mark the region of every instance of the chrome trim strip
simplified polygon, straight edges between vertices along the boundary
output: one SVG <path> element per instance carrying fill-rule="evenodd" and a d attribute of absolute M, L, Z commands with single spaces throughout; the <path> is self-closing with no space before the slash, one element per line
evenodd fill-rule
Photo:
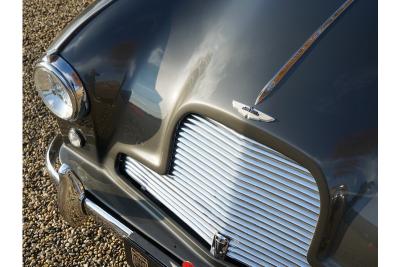
<path fill-rule="evenodd" d="M 96 204 L 91 200 L 86 197 L 84 201 L 84 207 L 86 212 L 90 215 L 99 223 L 106 226 L 107 227 L 115 232 L 119 235 L 123 237 L 128 237 L 133 234 L 135 233 L 124 224 L 118 220 L 109 213 Z"/>
<path fill-rule="evenodd" d="M 284 77 L 289 71 L 315 42 L 328 27 L 354 2 L 354 0 L 347 0 L 317 29 L 307 40 L 291 57 L 272 78 L 262 89 L 257 97 L 254 105 L 256 105 L 263 101 L 272 91 L 276 86 Z"/>

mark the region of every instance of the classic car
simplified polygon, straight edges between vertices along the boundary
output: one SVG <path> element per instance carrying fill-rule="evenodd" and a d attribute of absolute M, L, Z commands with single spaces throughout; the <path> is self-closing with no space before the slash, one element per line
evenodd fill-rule
<path fill-rule="evenodd" d="M 57 187 L 59 212 L 70 225 L 78 226 L 90 216 L 111 229 L 123 239 L 128 263 L 135 266 L 377 266 L 377 204 L 378 200 L 377 149 L 377 0 L 288 1 L 254 0 L 191 0 L 179 1 L 143 0 L 96 1 L 66 27 L 35 65 L 34 79 L 36 88 L 44 103 L 57 118 L 60 131 L 49 146 L 46 158 L 47 168 Z"/>

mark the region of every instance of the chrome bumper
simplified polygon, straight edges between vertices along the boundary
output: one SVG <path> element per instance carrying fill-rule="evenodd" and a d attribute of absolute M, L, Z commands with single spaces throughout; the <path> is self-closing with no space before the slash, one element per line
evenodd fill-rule
<path fill-rule="evenodd" d="M 57 187 L 58 194 L 57 199 L 59 209 L 62 216 L 70 225 L 75 226 L 82 224 L 87 218 L 89 216 L 93 217 L 97 222 L 105 226 L 122 237 L 130 237 L 134 232 L 108 212 L 99 206 L 85 194 L 85 189 L 81 181 L 67 164 L 62 164 L 58 171 L 55 169 L 55 163 L 59 155 L 59 152 L 63 142 L 61 136 L 57 135 L 51 143 L 46 154 L 46 166 L 51 177 L 54 183 Z"/>

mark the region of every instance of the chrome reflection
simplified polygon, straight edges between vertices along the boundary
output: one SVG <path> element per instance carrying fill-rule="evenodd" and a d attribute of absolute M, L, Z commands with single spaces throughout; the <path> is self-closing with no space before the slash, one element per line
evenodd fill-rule
<path fill-rule="evenodd" d="M 261 103 L 273 90 L 277 85 L 286 75 L 289 71 L 303 56 L 321 35 L 355 0 L 347 0 L 317 29 L 306 41 L 291 57 L 272 78 L 262 89 L 256 99 L 254 105 Z"/>
<path fill-rule="evenodd" d="M 54 114 L 62 119 L 69 120 L 75 120 L 85 115 L 89 107 L 87 96 L 83 85 L 78 75 L 70 65 L 61 57 L 57 55 L 46 55 L 35 65 L 34 79 L 37 91 L 45 104 Z"/>
<path fill-rule="evenodd" d="M 178 132 L 171 173 L 167 175 L 160 175 L 130 157 L 126 158 L 124 167 L 127 174 L 181 219 L 211 246 L 217 232 L 229 240 L 226 255 L 250 266 L 301 266 L 308 265 L 307 256 L 316 228 L 320 212 L 320 200 L 319 189 L 314 178 L 308 170 L 284 155 L 236 132 L 215 121 L 191 114 L 182 123 Z M 221 238 L 217 238 L 221 243 L 225 243 Z"/>

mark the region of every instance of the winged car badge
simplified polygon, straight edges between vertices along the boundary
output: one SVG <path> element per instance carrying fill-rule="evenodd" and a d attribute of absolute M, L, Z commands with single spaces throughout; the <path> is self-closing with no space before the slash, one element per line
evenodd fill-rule
<path fill-rule="evenodd" d="M 253 107 L 248 106 L 233 100 L 232 102 L 232 106 L 244 117 L 248 119 L 254 120 L 258 121 L 271 122 L 275 120 L 274 118 L 258 110 Z"/>

